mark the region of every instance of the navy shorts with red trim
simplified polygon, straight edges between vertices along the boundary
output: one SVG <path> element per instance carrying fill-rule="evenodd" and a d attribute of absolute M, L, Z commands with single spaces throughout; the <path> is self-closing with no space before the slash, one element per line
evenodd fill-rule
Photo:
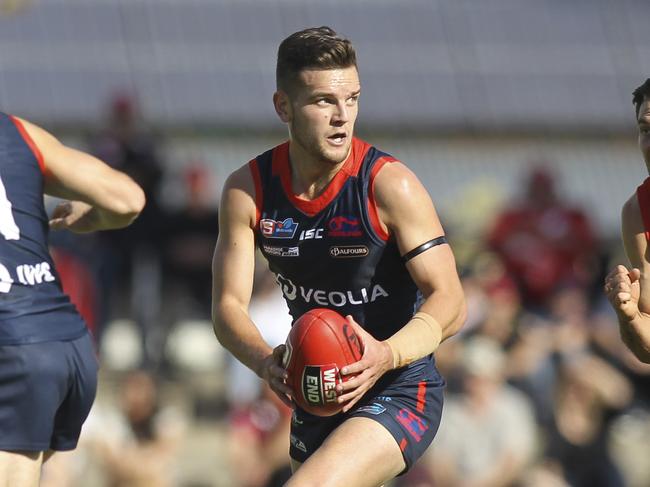
<path fill-rule="evenodd" d="M 70 450 L 76 448 L 82 425 L 90 410 L 96 394 L 98 365 L 91 337 L 87 332 L 82 337 L 68 341 L 55 341 L 16 345 L 0 346 L 0 451 L 29 451 Z"/>
<path fill-rule="evenodd" d="M 405 473 L 423 454 L 432 441 L 439 427 L 443 403 L 444 380 L 436 369 L 433 359 L 426 358 L 412 364 L 408 367 L 388 373 L 370 389 L 350 412 L 329 417 L 321 417 L 313 415 L 299 408 L 295 408 L 292 419 L 290 455 L 292 459 L 302 463 L 321 445 L 329 434 L 345 420 L 352 417 L 367 417 L 382 424 L 391 434 L 401 449 L 406 465 Z"/>

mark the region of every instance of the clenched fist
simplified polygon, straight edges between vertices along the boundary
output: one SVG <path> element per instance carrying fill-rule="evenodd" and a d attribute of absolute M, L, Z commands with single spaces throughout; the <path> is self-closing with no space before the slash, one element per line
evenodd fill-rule
<path fill-rule="evenodd" d="M 641 274 L 639 269 L 635 268 L 628 270 L 624 265 L 618 265 L 615 269 L 608 274 L 605 280 L 605 284 L 604 289 L 608 299 L 621 320 L 631 321 L 639 315 L 639 310 L 638 305 L 640 293 L 640 281 Z"/>

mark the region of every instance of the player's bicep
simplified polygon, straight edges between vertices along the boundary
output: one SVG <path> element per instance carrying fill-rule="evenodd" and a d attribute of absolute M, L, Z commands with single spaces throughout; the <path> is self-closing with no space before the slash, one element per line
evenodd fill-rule
<path fill-rule="evenodd" d="M 380 217 L 388 227 L 390 235 L 395 239 L 401 255 L 405 255 L 425 243 L 444 235 L 444 231 L 432 201 L 427 191 L 413 173 L 400 163 L 393 163 L 382 170 L 377 176 L 375 187 Z M 450 288 L 459 289 L 459 285 L 454 256 L 448 244 L 442 243 L 430 248 L 410 259 L 406 265 L 412 277 L 422 292 L 427 295 L 435 290 Z"/>
<path fill-rule="evenodd" d="M 403 164 L 396 162 L 385 166 L 378 174 L 374 183 L 375 187 L 375 196 L 380 219 L 387 227 L 390 235 L 395 239 L 401 254 L 403 255 L 429 240 L 445 235 L 443 229 L 430 196 L 416 176 Z"/>
<path fill-rule="evenodd" d="M 255 213 L 254 199 L 241 180 L 241 174 L 235 173 L 227 182 L 224 188 L 219 215 L 219 232 L 213 260 L 213 312 L 218 313 L 223 306 L 232 305 L 247 309 L 252 291 L 255 253 L 254 221 Z"/>
<path fill-rule="evenodd" d="M 107 210 L 121 213 L 128 211 L 128 205 L 144 199 L 142 192 L 138 186 L 126 175 L 113 169 L 103 162 L 91 155 L 63 144 L 47 131 L 25 120 L 19 119 L 22 124 L 42 154 L 45 173 L 45 192 L 50 195 L 72 200 L 80 200 Z"/>

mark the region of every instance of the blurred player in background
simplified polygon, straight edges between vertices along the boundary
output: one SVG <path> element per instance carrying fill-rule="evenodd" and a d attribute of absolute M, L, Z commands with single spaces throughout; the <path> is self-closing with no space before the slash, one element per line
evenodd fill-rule
<path fill-rule="evenodd" d="M 625 251 L 633 267 L 631 270 L 620 264 L 605 278 L 605 291 L 618 317 L 621 336 L 624 342 L 639 360 L 650 364 L 650 257 L 648 256 L 650 236 L 650 178 L 646 178 L 624 205 L 622 212 L 622 235 Z M 647 168 L 650 172 L 650 79 L 648 79 L 632 93 L 639 131 L 638 143 Z"/>
<path fill-rule="evenodd" d="M 144 207 L 144 193 L 130 178 L 89 155 L 65 146 L 42 128 L 15 117 L 0 112 L 0 344 L 0 486 L 38 486 L 41 465 L 55 450 L 73 450 L 76 446 L 81 428 L 94 399 L 97 380 L 97 363 L 91 339 L 82 318 L 61 289 L 60 280 L 48 250 L 48 220 L 43 201 L 43 193 L 66 199 L 56 207 L 49 223 L 50 228 L 83 232 L 124 227 L 132 222 Z"/>
<path fill-rule="evenodd" d="M 284 345 L 272 349 L 262 337 L 248 313 L 253 277 L 255 246 L 259 246 L 279 282 L 294 320 L 313 307 L 327 307 L 344 314 L 365 344 L 363 359 L 343 369 L 342 374 L 359 374 L 338 387 L 338 401 L 345 406 L 342 413 L 328 418 L 313 416 L 296 407 L 292 418 L 290 452 L 294 473 L 287 486 L 377 486 L 408 470 L 431 442 L 439 425 L 444 381 L 436 370 L 432 354 L 441 341 L 456 333 L 465 319 L 465 304 L 452 253 L 430 197 L 415 175 L 397 160 L 353 136 L 360 92 L 355 52 L 350 42 L 327 27 L 303 30 L 286 38 L 278 48 L 277 89 L 273 99 L 277 114 L 289 129 L 289 141 L 269 150 L 230 175 L 224 189 L 220 211 L 220 230 L 213 266 L 214 278 L 213 317 L 218 340 L 246 365 L 260 375 L 288 405 L 292 392 L 285 383 L 286 373 L 281 364 Z"/>

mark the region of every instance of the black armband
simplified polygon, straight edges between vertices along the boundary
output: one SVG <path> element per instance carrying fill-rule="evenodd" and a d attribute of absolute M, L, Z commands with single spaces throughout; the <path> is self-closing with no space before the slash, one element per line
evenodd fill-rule
<path fill-rule="evenodd" d="M 424 243 L 411 250 L 402 256 L 402 259 L 405 263 L 424 252 L 433 247 L 443 244 L 447 243 L 447 240 L 445 236 L 440 236 Z"/>

